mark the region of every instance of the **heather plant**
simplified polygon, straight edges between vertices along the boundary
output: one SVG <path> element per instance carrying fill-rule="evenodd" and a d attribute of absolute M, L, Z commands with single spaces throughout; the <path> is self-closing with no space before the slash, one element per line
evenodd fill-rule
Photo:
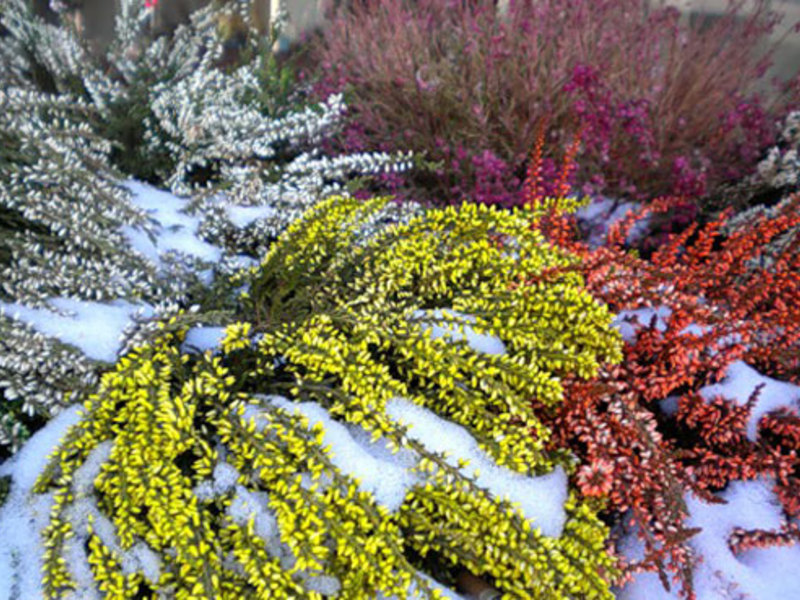
<path fill-rule="evenodd" d="M 785 527 L 779 530 L 737 529 L 726 541 L 735 553 L 749 548 L 792 543 L 798 538 L 791 521 L 798 513 L 797 413 L 784 408 L 752 419 L 760 391 L 756 388 L 746 403 L 717 394 L 709 400 L 698 393 L 704 386 L 720 381 L 731 368 L 741 369 L 744 361 L 766 375 L 798 382 L 800 347 L 800 311 L 795 300 L 800 289 L 800 245 L 797 235 L 800 196 L 795 194 L 772 208 L 731 216 L 731 210 L 702 226 L 696 223 L 672 237 L 646 260 L 631 251 L 627 243 L 631 227 L 649 212 L 666 212 L 683 199 L 663 198 L 611 227 L 607 244 L 592 250 L 578 240 L 574 216 L 558 210 L 534 224 L 549 239 L 583 258 L 577 267 L 593 294 L 619 315 L 618 326 L 628 328 L 622 363 L 602 368 L 596 380 L 564 379 L 565 400 L 554 413 L 538 412 L 554 431 L 553 448 L 569 447 L 582 461 L 573 477 L 585 497 L 605 498 L 610 517 L 626 528 L 632 523 L 643 542 L 645 556 L 627 567 L 629 571 L 656 570 L 666 587 L 676 582 L 687 597 L 693 597 L 693 568 L 697 560 L 689 541 L 698 531 L 688 526 L 685 494 L 688 490 L 709 501 L 730 482 L 771 476 L 784 513 Z M 552 203 L 538 190 L 538 161 L 529 166 L 524 202 L 536 207 Z M 549 279 L 541 274 L 527 283 L 538 286 Z"/>
<path fill-rule="evenodd" d="M 505 211 L 474 204 L 429 211 L 408 221 L 375 231 L 369 224 L 388 200 L 331 198 L 311 209 L 278 239 L 260 265 L 239 276 L 246 285 L 237 322 L 229 326 L 218 349 L 188 356 L 176 349 L 184 334 L 179 315 L 169 321 L 156 341 L 133 350 L 108 374 L 43 469 L 25 507 L 41 506 L 41 498 L 52 498 L 52 509 L 43 526 L 42 587 L 45 597 L 96 597 L 100 592 L 126 598 L 161 595 L 178 598 L 444 597 L 431 575 L 445 576 L 458 567 L 489 578 L 504 598 L 610 598 L 609 581 L 617 571 L 603 544 L 607 530 L 590 506 L 567 491 L 564 471 L 572 467 L 568 455 L 545 449 L 553 432 L 542 427 L 530 402 L 552 409 L 562 402 L 561 376 L 592 377 L 603 363 L 619 359 L 619 335 L 610 328 L 611 314 L 582 290 L 582 278 L 567 270 L 534 287 L 515 284 L 575 263 L 575 257 L 546 243 L 541 233 L 528 225 L 544 211 Z M 547 492 L 528 498 L 533 486 L 548 478 L 558 481 L 555 514 L 534 521 L 530 515 L 555 501 Z M 519 498 L 519 506 L 502 497 L 495 481 L 511 476 L 505 491 Z M 352 447 L 379 467 L 359 471 Z M 465 453 L 487 464 L 480 475 Z M 22 586 L 25 572 L 11 575 Z M 384 486 L 400 481 L 389 496 Z"/>
<path fill-rule="evenodd" d="M 797 154 L 800 149 L 800 112 L 795 111 L 789 114 L 786 118 L 780 138 L 780 145 L 770 149 L 765 159 L 759 163 L 757 169 L 758 177 L 774 188 L 787 188 L 794 189 L 800 186 L 800 159 Z"/>
<path fill-rule="evenodd" d="M 579 130 L 582 138 L 579 167 L 574 176 L 585 191 L 645 198 L 667 193 L 698 196 L 746 173 L 777 136 L 772 123 L 797 102 L 797 89 L 788 87 L 768 97 L 760 92 L 771 52 L 759 50 L 779 19 L 762 0 L 750 7 L 734 1 L 725 15 L 711 24 L 681 21 L 677 9 L 638 0 L 617 0 L 606 2 L 510 1 L 506 12 L 499 15 L 492 1 L 458 2 L 431 0 L 410 3 L 374 0 L 338 7 L 318 49 L 321 77 L 316 89 L 322 94 L 345 89 L 351 109 L 351 122 L 342 142 L 345 147 L 409 148 L 439 162 L 438 170 L 408 174 L 414 195 L 456 202 L 465 197 L 505 205 L 516 203 L 528 150 L 533 145 L 540 122 L 547 118 L 547 149 L 566 145 Z M 547 155 L 543 166 L 554 170 L 556 156 Z"/>
<path fill-rule="evenodd" d="M 30 337 L 30 328 L 13 316 L 19 309 L 53 309 L 56 299 L 148 305 L 157 314 L 160 307 L 203 305 L 205 309 L 219 308 L 231 291 L 220 284 L 243 260 L 263 254 L 279 232 L 308 205 L 369 175 L 406 168 L 407 156 L 369 153 L 328 157 L 320 152 L 320 141 L 334 132 L 345 109 L 340 97 L 298 110 L 287 94 L 289 80 L 264 46 L 270 42 L 254 34 L 246 38 L 238 54 L 226 57 L 221 20 L 244 8 L 237 3 L 214 3 L 198 13 L 172 36 L 148 36 L 148 11 L 141 1 L 122 1 L 114 37 L 105 56 L 98 57 L 68 25 L 51 25 L 34 16 L 27 0 L 8 0 L 0 13 L 6 34 L 0 41 L 0 301 L 9 306 L 3 315 L 0 348 L 0 448 L 16 450 L 31 428 L 38 426 L 68 402 L 65 383 L 73 380 L 71 401 L 77 401 L 105 366 L 74 348 L 66 350 L 57 338 Z M 147 180 L 188 197 L 165 224 L 152 217 L 154 206 L 142 207 L 131 192 L 130 176 Z M 185 234 L 181 251 L 163 252 L 157 240 L 178 228 Z M 403 209 L 387 210 L 383 218 L 402 218 Z M 262 85 L 279 71 L 283 79 Z"/>
<path fill-rule="evenodd" d="M 0 438 L 1 456 L 16 452 L 35 430 L 41 427 L 48 418 L 60 411 L 68 397 L 82 398 L 94 389 L 98 380 L 98 366 L 78 350 L 36 331 L 33 327 L 5 315 L 0 315 L 0 373 L 3 377 L 2 398 L 3 405 L 0 411 Z"/>
<path fill-rule="evenodd" d="M 94 130 L 114 144 L 112 159 L 126 173 L 186 196 L 197 193 L 205 199 L 221 191 L 227 203 L 274 206 L 272 238 L 316 199 L 344 189 L 349 178 L 407 169 L 409 154 L 358 153 L 353 155 L 322 156 L 320 142 L 337 131 L 346 106 L 336 94 L 315 105 L 304 103 L 302 93 L 290 93 L 291 69 L 271 55 L 271 44 L 281 29 L 279 18 L 271 37 L 258 36 L 246 2 L 215 2 L 193 14 L 188 25 L 179 26 L 173 35 L 153 39 L 148 33 L 148 9 L 138 0 L 125 0 L 120 7 L 115 36 L 105 56 L 96 60 L 68 28 L 50 26 L 35 18 L 23 0 L 11 0 L 4 17 L 12 34 L 2 49 L 8 80 L 39 91 L 68 93 L 85 98 L 95 109 Z M 230 56 L 225 23 L 235 15 L 245 34 L 236 53 Z M 201 212 L 208 204 L 200 202 Z"/>
<path fill-rule="evenodd" d="M 133 249 L 122 230 L 150 232 L 153 228 L 145 212 L 131 203 L 129 192 L 120 185 L 119 176 L 109 164 L 110 144 L 98 136 L 88 124 L 94 108 L 74 97 L 37 94 L 14 86 L 0 91 L 0 282 L 0 451 L 16 451 L 31 431 L 63 406 L 69 391 L 78 397 L 92 388 L 100 365 L 77 350 L 34 330 L 13 316 L 20 306 L 46 308 L 53 297 L 99 301 L 122 299 L 155 303 L 164 298 L 182 298 L 199 279 L 193 272 L 199 261 L 177 255 L 159 265 Z"/>
<path fill-rule="evenodd" d="M 759 212 L 775 205 L 800 188 L 800 162 L 797 155 L 800 150 L 800 113 L 794 111 L 789 113 L 783 122 L 777 124 L 781 130 L 777 143 L 767 150 L 759 161 L 753 174 L 731 184 L 723 186 L 718 190 L 703 197 L 698 204 L 702 212 L 702 218 L 712 218 L 729 206 L 737 213 Z"/>
<path fill-rule="evenodd" d="M 54 295 L 102 300 L 127 296 L 153 298 L 169 284 L 158 281 L 154 265 L 130 249 L 120 229 L 126 225 L 147 231 L 149 225 L 146 213 L 131 204 L 108 160 L 110 144 L 95 133 L 88 124 L 93 107 L 73 97 L 45 96 L 18 88 L 0 90 L 0 124 L 3 143 L 0 152 L 0 251 L 3 298 L 35 305 Z"/>

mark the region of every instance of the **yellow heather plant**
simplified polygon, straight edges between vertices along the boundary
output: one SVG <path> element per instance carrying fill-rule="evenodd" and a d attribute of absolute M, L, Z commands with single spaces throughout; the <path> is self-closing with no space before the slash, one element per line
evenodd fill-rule
<path fill-rule="evenodd" d="M 488 463 L 493 475 L 524 483 L 556 476 L 572 465 L 567 454 L 548 451 L 548 430 L 533 415 L 532 402 L 550 406 L 563 400 L 559 377 L 569 372 L 591 377 L 602 362 L 620 360 L 620 338 L 610 327 L 611 315 L 583 291 L 580 277 L 566 268 L 577 259 L 547 244 L 529 223 L 540 216 L 533 210 L 506 211 L 470 204 L 425 212 L 409 221 L 374 230 L 374 218 L 389 200 L 360 201 L 336 196 L 311 209 L 277 240 L 260 266 L 237 276 L 244 288 L 239 321 L 229 326 L 218 349 L 191 355 L 178 350 L 186 330 L 167 322 L 158 339 L 121 359 L 86 405 L 82 420 L 70 429 L 37 481 L 35 492 L 55 494 L 50 523 L 45 530 L 44 585 L 46 597 L 170 598 L 447 598 L 432 576 L 450 585 L 449 575 L 464 569 L 489 580 L 508 599 L 612 598 L 608 583 L 617 571 L 605 548 L 606 528 L 590 508 L 565 490 L 562 523 L 547 530 L 470 465 L 458 449 L 450 456 L 413 416 L 419 410 L 443 437 L 467 435 L 479 449 L 469 455 Z M 369 486 L 345 460 L 357 438 L 361 447 L 390 449 L 403 469 L 403 492 L 394 501 Z M 520 286 L 545 270 L 551 274 L 539 284 Z"/>

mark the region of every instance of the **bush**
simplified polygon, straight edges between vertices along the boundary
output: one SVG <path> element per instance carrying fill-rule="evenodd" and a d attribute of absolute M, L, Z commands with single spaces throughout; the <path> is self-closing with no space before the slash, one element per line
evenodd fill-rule
<path fill-rule="evenodd" d="M 110 145 L 87 126 L 94 108 L 74 98 L 45 95 L 11 87 L 0 91 L 0 330 L 0 456 L 7 448 L 15 452 L 31 431 L 65 405 L 66 393 L 72 391 L 79 397 L 95 384 L 99 365 L 79 351 L 40 333 L 13 317 L 21 305 L 45 308 L 53 297 L 106 301 L 120 298 L 155 303 L 170 298 L 179 300 L 198 279 L 179 260 L 164 269 L 132 248 L 123 231 L 153 232 L 147 213 L 134 205 L 109 162 Z"/>
<path fill-rule="evenodd" d="M 782 130 L 776 144 L 767 151 L 765 156 L 758 164 L 755 171 L 751 176 L 728 185 L 724 185 L 714 192 L 704 196 L 698 204 L 702 212 L 700 218 L 709 220 L 727 208 L 731 208 L 736 213 L 744 213 L 761 210 L 775 205 L 792 193 L 800 190 L 800 160 L 797 155 L 800 150 L 800 111 L 794 111 L 788 114 L 782 126 Z"/>
<path fill-rule="evenodd" d="M 566 144 L 579 132 L 583 143 L 576 180 L 588 191 L 643 198 L 668 193 L 699 195 L 749 171 L 764 148 L 776 139 L 773 121 L 798 101 L 796 88 L 768 102 L 755 91 L 766 70 L 769 55 L 756 52 L 778 20 L 760 0 L 746 17 L 744 2 L 733 2 L 726 16 L 709 25 L 681 23 L 677 9 L 638 0 L 561 2 L 512 0 L 506 14 L 498 14 L 493 3 L 428 0 L 413 3 L 376 0 L 349 4 L 336 12 L 317 53 L 322 77 L 317 92 L 346 89 L 351 107 L 350 131 L 342 137 L 345 147 L 407 148 L 440 162 L 437 172 L 416 172 L 411 176 L 412 196 L 459 202 L 463 198 L 505 205 L 516 204 L 528 151 L 540 126 L 546 124 L 548 148 Z M 555 164 L 548 159 L 543 166 L 552 173 Z"/>
<path fill-rule="evenodd" d="M 487 577 L 510 598 L 611 597 L 607 583 L 616 571 L 604 548 L 605 528 L 587 503 L 576 503 L 558 481 L 572 461 L 563 453 L 544 450 L 551 434 L 534 415 L 530 402 L 553 410 L 563 399 L 559 378 L 568 372 L 591 377 L 602 362 L 619 359 L 619 336 L 608 327 L 612 316 L 581 289 L 581 279 L 571 272 L 535 287 L 513 285 L 552 267 L 574 264 L 574 257 L 548 246 L 528 224 L 534 213 L 507 213 L 475 205 L 433 211 L 365 237 L 363 228 L 387 201 L 331 198 L 310 211 L 278 240 L 260 266 L 240 276 L 248 283 L 240 321 L 228 327 L 220 349 L 200 355 L 181 355 L 175 346 L 184 334 L 174 319 L 153 345 L 137 348 L 106 376 L 38 480 L 36 492 L 53 491 L 55 501 L 45 533 L 44 588 L 49 599 L 72 587 L 83 596 L 95 589 L 128 597 L 166 593 L 173 597 L 239 598 L 253 593 L 273 597 L 319 598 L 320 585 L 337 597 L 376 597 L 377 593 L 437 597 L 424 569 L 443 578 L 455 565 Z M 512 476 L 507 492 L 516 497 L 541 476 L 553 479 L 564 506 L 532 523 L 530 512 L 552 504 L 553 497 L 520 498 L 525 509 L 501 498 L 493 481 Z M 341 439 L 353 437 L 382 461 L 383 469 L 361 484 Z M 389 498 L 375 490 L 394 476 L 384 470 L 390 459 L 407 469 L 401 493 Z M 488 475 L 469 474 L 464 457 L 471 455 L 487 462 Z M 436 413 L 430 433 L 415 415 Z M 449 445 L 456 451 L 449 457 L 440 451 Z M 399 454 L 380 453 L 381 444 Z"/>
<path fill-rule="evenodd" d="M 232 8 L 205 8 L 172 37 L 148 38 L 144 5 L 140 0 L 123 1 L 114 38 L 106 56 L 97 59 L 68 27 L 49 25 L 33 15 L 28 0 L 8 0 L 0 13 L 7 35 L 0 40 L 0 300 L 12 306 L 0 318 L 0 455 L 17 449 L 29 432 L 67 403 L 65 389 L 73 390 L 73 402 L 91 387 L 103 365 L 53 338 L 40 336 L 12 315 L 22 307 L 53 308 L 53 300 L 146 302 L 155 306 L 210 304 L 229 291 L 209 283 L 209 274 L 230 272 L 242 254 L 261 256 L 275 236 L 309 205 L 374 173 L 404 169 L 407 157 L 366 153 L 326 158 L 319 149 L 322 138 L 335 132 L 344 107 L 337 96 L 320 105 L 296 108 L 283 72 L 264 46 L 268 42 L 249 37 L 239 56 L 221 65 L 226 42 L 219 34 L 219 22 Z M 167 224 L 153 218 L 154 206 L 140 207 L 123 180 L 135 175 L 190 197 L 184 203 L 174 198 L 175 213 Z M 183 252 L 164 252 L 159 236 L 177 228 L 190 248 Z M 198 248 L 209 250 L 202 257 L 223 256 L 214 266 L 192 254 Z M 146 252 L 133 240 L 155 239 Z"/>
<path fill-rule="evenodd" d="M 667 212 L 682 199 L 661 198 L 612 227 L 607 244 L 593 250 L 577 240 L 575 219 L 556 210 L 537 225 L 547 237 L 582 257 L 577 266 L 593 295 L 618 314 L 618 326 L 627 328 L 623 363 L 602 369 L 598 379 L 582 381 L 568 377 L 564 379 L 565 399 L 552 419 L 539 412 L 554 433 L 552 448 L 569 448 L 582 460 L 573 480 L 585 496 L 607 498 L 609 515 L 625 528 L 632 521 L 644 544 L 644 556 L 628 570 L 657 570 L 666 588 L 673 577 L 688 597 L 693 597 L 693 569 L 697 561 L 689 541 L 698 531 L 687 526 L 686 491 L 713 503 L 717 492 L 733 481 L 770 477 L 783 508 L 786 528 L 775 531 L 736 529 L 726 541 L 735 554 L 750 547 L 790 543 L 798 537 L 791 522 L 800 509 L 795 498 L 800 485 L 797 455 L 800 436 L 797 413 L 787 409 L 755 413 L 760 389 L 756 388 L 747 402 L 718 395 L 706 400 L 699 390 L 722 379 L 730 369 L 747 369 L 742 360 L 767 375 L 800 382 L 800 310 L 796 301 L 800 288 L 800 195 L 792 195 L 770 209 L 762 207 L 731 217 L 730 210 L 702 227 L 696 223 L 673 236 L 646 261 L 630 250 L 626 243 L 632 226 L 650 212 Z M 535 187 L 537 168 L 533 163 L 526 188 L 525 203 L 540 206 L 544 200 Z M 539 286 L 548 279 L 539 275 L 528 283 Z"/>

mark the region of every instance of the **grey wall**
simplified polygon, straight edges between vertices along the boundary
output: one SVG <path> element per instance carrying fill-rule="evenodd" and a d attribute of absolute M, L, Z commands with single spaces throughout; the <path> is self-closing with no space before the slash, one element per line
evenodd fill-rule
<path fill-rule="evenodd" d="M 778 41 L 781 37 L 786 36 L 779 46 L 774 57 L 774 65 L 770 74 L 786 80 L 797 74 L 800 63 L 800 33 L 789 32 L 800 20 L 800 0 L 770 0 L 769 5 L 772 10 L 784 14 L 784 18 L 772 35 L 772 42 Z M 688 15 L 723 15 L 728 5 L 728 0 L 669 0 L 669 3 L 676 6 Z"/>

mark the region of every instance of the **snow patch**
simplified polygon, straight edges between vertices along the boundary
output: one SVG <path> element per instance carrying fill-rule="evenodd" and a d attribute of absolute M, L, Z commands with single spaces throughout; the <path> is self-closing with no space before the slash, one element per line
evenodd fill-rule
<path fill-rule="evenodd" d="M 623 310 L 619 312 L 612 323 L 612 326 L 616 327 L 622 336 L 623 340 L 629 343 L 634 343 L 636 339 L 636 333 L 640 327 L 649 327 L 652 320 L 655 316 L 655 326 L 657 330 L 662 332 L 666 330 L 666 320 L 671 314 L 671 310 L 667 307 L 662 306 L 655 308 L 644 307 L 637 309 Z"/>
<path fill-rule="evenodd" d="M 276 544 L 279 534 L 277 520 L 268 507 L 269 495 L 264 492 L 253 492 L 240 485 L 235 485 L 235 492 L 230 505 L 227 509 L 227 513 L 235 523 L 241 527 L 245 527 L 250 519 L 254 518 L 254 528 L 256 535 L 267 543 L 268 548 Z"/>
<path fill-rule="evenodd" d="M 454 341 L 465 339 L 467 343 L 474 351 L 486 354 L 505 354 L 506 348 L 502 341 L 497 337 L 477 332 L 466 323 L 472 323 L 476 320 L 474 316 L 451 310 L 436 309 L 432 311 L 417 310 L 413 313 L 413 317 L 440 319 L 448 317 L 462 320 L 466 322 L 462 327 L 459 323 L 429 323 L 423 322 L 423 326 L 428 328 L 429 334 L 432 339 L 446 337 Z"/>
<path fill-rule="evenodd" d="M 783 600 L 796 597 L 800 586 L 800 571 L 796 568 L 800 561 L 800 545 L 749 550 L 737 556 L 728 547 L 728 537 L 735 527 L 776 529 L 782 521 L 781 507 L 772 490 L 773 482 L 764 478 L 753 481 L 732 482 L 719 495 L 727 504 L 709 504 L 689 494 L 685 499 L 689 510 L 688 527 L 702 527 L 702 531 L 689 541 L 699 560 L 695 560 L 695 589 L 699 600 L 720 600 L 726 598 L 749 598 L 761 600 Z M 675 600 L 679 599 L 678 588 L 668 592 L 663 589 L 656 574 L 648 573 L 638 575 L 617 594 L 618 600 Z M 641 549 L 641 543 L 630 534 L 621 548 L 630 558 Z"/>
<path fill-rule="evenodd" d="M 228 217 L 233 224 L 239 228 L 243 228 L 258 220 L 275 216 L 278 212 L 274 207 L 268 206 L 238 206 L 228 205 L 226 209 Z"/>
<path fill-rule="evenodd" d="M 94 492 L 94 481 L 99 474 L 103 463 L 109 459 L 113 446 L 113 442 L 109 440 L 97 445 L 89 454 L 83 464 L 74 471 L 72 482 L 72 490 L 76 498 L 92 495 Z"/>
<path fill-rule="evenodd" d="M 552 473 L 537 477 L 529 477 L 496 465 L 488 455 L 479 448 L 477 442 L 466 429 L 439 417 L 430 411 L 407 400 L 397 398 L 387 403 L 386 412 L 389 417 L 410 427 L 409 435 L 433 452 L 448 453 L 448 462 L 458 469 L 459 458 L 470 462 L 462 471 L 469 478 L 478 469 L 476 483 L 498 498 L 506 498 L 519 506 L 523 514 L 546 536 L 559 537 L 567 518 L 563 506 L 567 498 L 567 476 L 559 466 Z M 393 455 L 382 439 L 372 443 L 364 432 L 356 433 L 353 427 L 334 421 L 323 407 L 314 402 L 296 403 L 279 396 L 259 396 L 265 401 L 290 413 L 296 412 L 306 417 L 310 426 L 320 423 L 324 427 L 323 444 L 330 447 L 331 460 L 341 472 L 357 479 L 360 489 L 372 493 L 378 503 L 393 511 L 399 508 L 411 487 L 421 482 L 420 475 L 411 471 L 419 459 L 414 452 L 404 449 Z M 255 420 L 257 427 L 264 428 L 264 419 L 259 408 L 251 405 L 246 410 L 242 418 Z"/>
<path fill-rule="evenodd" d="M 123 184 L 132 192 L 132 203 L 147 212 L 154 221 L 155 240 L 146 233 L 133 227 L 125 227 L 121 230 L 134 249 L 157 264 L 161 264 L 160 254 L 170 251 L 181 252 L 209 262 L 218 262 L 223 254 L 220 249 L 206 242 L 196 235 L 201 219 L 183 212 L 187 205 L 187 201 L 172 194 L 135 180 L 129 180 Z"/>
<path fill-rule="evenodd" d="M 218 348 L 221 342 L 224 339 L 225 327 L 220 327 L 201 326 L 189 329 L 180 350 L 185 353 L 192 352 L 203 352 L 207 350 Z"/>
<path fill-rule="evenodd" d="M 341 472 L 359 480 L 359 488 L 373 494 L 377 502 L 391 511 L 396 511 L 401 505 L 409 489 L 421 480 L 410 471 L 408 451 L 395 459 L 387 448 L 383 453 L 378 445 L 373 451 L 365 449 L 370 444 L 362 437 L 355 439 L 346 426 L 333 420 L 325 409 L 318 404 L 313 402 L 295 403 L 278 396 L 260 397 L 273 405 L 290 413 L 298 412 L 308 419 L 310 426 L 320 423 L 324 426 L 323 445 L 331 447 L 330 457 L 333 463 Z M 245 412 L 245 418 L 258 414 L 258 409 L 249 406 L 253 412 Z"/>
<path fill-rule="evenodd" d="M 31 308 L 20 304 L 0 303 L 0 311 L 10 316 L 26 322 L 43 334 L 57 338 L 63 342 L 77 347 L 88 357 L 97 360 L 112 363 L 116 361 L 118 352 L 121 346 L 121 337 L 125 329 L 134 318 L 147 317 L 152 316 L 154 311 L 150 305 L 133 303 L 122 300 L 115 300 L 108 303 L 61 298 L 55 298 L 49 301 L 52 311 L 45 308 Z"/>
<path fill-rule="evenodd" d="M 60 440 L 70 427 L 80 421 L 79 406 L 75 405 L 62 411 L 31 437 L 19 452 L 0 466 L 0 476 L 11 476 L 11 490 L 0 510 L 0 600 L 31 599 L 42 598 L 41 575 L 44 550 L 41 541 L 41 531 L 48 525 L 53 498 L 53 494 L 31 495 L 31 490 L 37 478 L 47 464 L 49 455 L 55 450 Z"/>
<path fill-rule="evenodd" d="M 433 590 L 438 590 L 444 599 L 449 600 L 467 600 L 467 598 L 448 588 L 423 572 L 417 571 L 417 575 L 422 579 L 426 581 Z M 413 581 L 408 590 L 406 598 L 416 598 L 419 593 L 418 587 Z M 397 597 L 396 595 L 386 596 L 379 592 L 375 600 L 405 600 Z"/>
<path fill-rule="evenodd" d="M 776 380 L 762 375 L 743 361 L 736 361 L 729 366 L 725 378 L 721 382 L 701 388 L 700 393 L 705 399 L 709 400 L 716 396 L 721 396 L 734 401 L 741 405 L 746 403 L 748 399 L 759 384 L 763 385 L 747 425 L 747 437 L 752 441 L 756 441 L 758 422 L 762 416 L 774 410 L 784 406 L 792 406 L 797 407 L 800 400 L 800 386 Z"/>
<path fill-rule="evenodd" d="M 517 503 L 525 517 L 541 530 L 542 535 L 554 537 L 560 536 L 566 521 L 566 515 L 563 506 L 567 498 L 567 475 L 560 466 L 547 475 L 535 477 L 526 476 L 497 465 L 478 445 L 476 441 L 465 428 L 440 417 L 432 412 L 405 399 L 397 398 L 387 403 L 386 412 L 394 420 L 410 426 L 409 437 L 416 439 L 433 452 L 448 453 L 447 462 L 456 467 L 460 459 L 469 461 L 469 465 L 462 470 L 468 477 L 476 470 L 480 471 L 476 481 L 477 485 L 486 489 L 499 498 L 507 498 L 513 503 Z"/>
<path fill-rule="evenodd" d="M 575 213 L 577 221 L 583 230 L 588 232 L 587 242 L 592 247 L 597 247 L 603 244 L 610 228 L 613 224 L 623 219 L 630 213 L 640 208 L 640 204 L 631 202 L 625 202 L 597 195 L 587 206 L 579 207 Z M 628 236 L 628 241 L 633 242 L 643 238 L 650 226 L 650 215 L 639 220 L 632 226 Z"/>

